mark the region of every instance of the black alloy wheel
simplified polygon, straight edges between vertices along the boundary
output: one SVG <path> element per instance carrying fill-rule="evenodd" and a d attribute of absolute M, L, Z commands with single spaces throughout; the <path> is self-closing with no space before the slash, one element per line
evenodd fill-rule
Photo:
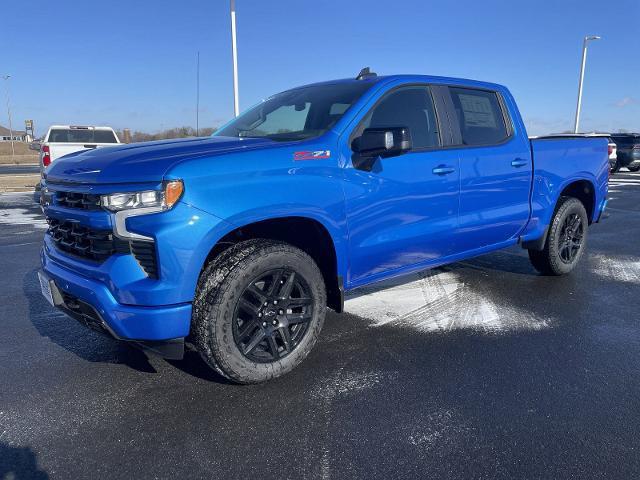
<path fill-rule="evenodd" d="M 585 206 L 578 198 L 563 196 L 559 200 L 549 226 L 544 245 L 541 250 L 532 247 L 528 251 L 529 257 L 535 269 L 545 275 L 563 275 L 572 271 L 579 262 L 585 250 L 587 242 L 589 221 Z"/>
<path fill-rule="evenodd" d="M 567 264 L 572 264 L 581 248 L 584 235 L 584 227 L 581 217 L 576 213 L 574 213 L 565 217 L 558 240 L 558 250 L 560 259 Z"/>
<path fill-rule="evenodd" d="M 236 345 L 242 354 L 250 360 L 259 363 L 268 363 L 280 360 L 295 350 L 308 331 L 309 323 L 313 316 L 313 304 L 308 283 L 301 274 L 290 268 L 280 268 L 260 275 L 249 283 L 242 293 L 236 306 L 233 323 L 233 335 Z"/>

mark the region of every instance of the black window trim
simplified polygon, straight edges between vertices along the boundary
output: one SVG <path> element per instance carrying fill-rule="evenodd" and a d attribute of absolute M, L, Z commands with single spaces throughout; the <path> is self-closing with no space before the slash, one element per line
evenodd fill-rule
<path fill-rule="evenodd" d="M 439 98 L 443 92 L 433 89 L 442 85 L 423 82 L 414 82 L 410 83 L 404 83 L 393 87 L 382 94 L 375 102 L 363 115 L 349 135 L 348 140 L 348 146 L 351 150 L 351 146 L 356 134 L 367 117 L 387 96 L 400 89 L 411 87 L 426 87 L 430 95 L 436 119 L 436 123 L 438 131 L 438 146 L 413 148 L 404 154 L 410 154 L 416 152 L 422 152 L 442 150 L 450 147 L 444 138 L 443 134 L 451 138 L 450 122 L 446 122 L 446 132 L 445 129 L 445 122 L 442 121 L 442 114 L 447 115 L 448 111 L 440 112 L 445 107 L 440 104 Z"/>
<path fill-rule="evenodd" d="M 454 121 L 451 122 L 451 127 L 455 136 L 462 143 L 462 133 L 460 129 L 460 122 L 454 107 L 450 89 L 454 88 L 481 91 L 495 94 L 500 108 L 507 133 L 507 136 L 501 141 L 496 143 L 492 143 L 468 145 L 461 143 L 455 144 L 445 147 L 449 149 L 459 149 L 478 148 L 503 145 L 511 141 L 514 137 L 515 130 L 513 126 L 513 122 L 501 92 L 489 88 L 473 87 L 456 84 L 442 84 L 446 87 L 449 98 L 447 103 L 450 111 L 449 114 Z"/>

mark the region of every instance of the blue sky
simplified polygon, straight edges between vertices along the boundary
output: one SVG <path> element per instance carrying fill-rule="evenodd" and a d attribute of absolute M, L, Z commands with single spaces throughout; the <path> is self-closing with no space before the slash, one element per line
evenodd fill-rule
<path fill-rule="evenodd" d="M 600 34 L 604 39 L 591 43 L 587 65 L 582 120 L 582 130 L 640 130 L 640 38 L 635 27 L 621 28 L 625 19 L 640 18 L 639 0 L 621 0 L 608 4 L 594 0 L 499 1 L 495 0 L 428 1 L 424 0 L 383 1 L 363 0 L 237 0 L 241 110 L 271 94 L 302 83 L 354 76 L 363 65 L 381 74 L 414 73 L 467 77 L 508 85 L 519 104 L 531 135 L 571 129 L 574 114 L 582 40 L 585 34 Z M 51 123 L 103 124 L 152 132 L 175 126 L 195 125 L 196 51 L 201 55 L 200 126 L 218 126 L 232 116 L 230 45 L 228 0 L 154 0 L 84 2 L 65 0 L 32 0 L 27 7 L 21 2 L 3 2 L 0 18 L 0 73 L 9 73 L 14 124 L 22 127 L 24 119 L 33 118 L 39 134 Z M 0 112 L 0 124 L 8 124 L 4 107 Z"/>

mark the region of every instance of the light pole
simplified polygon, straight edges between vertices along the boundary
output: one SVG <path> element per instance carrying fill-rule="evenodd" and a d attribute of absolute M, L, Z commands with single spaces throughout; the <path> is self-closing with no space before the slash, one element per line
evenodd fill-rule
<path fill-rule="evenodd" d="M 598 40 L 602 37 L 593 35 L 591 36 L 585 36 L 583 41 L 582 60 L 580 74 L 578 95 L 575 119 L 574 129 L 574 133 L 578 133 L 579 129 L 579 123 L 582 97 L 583 87 L 584 73 L 586 61 L 587 51 L 587 45 L 589 41 L 594 40 Z"/>
<path fill-rule="evenodd" d="M 197 68 L 196 77 L 197 75 L 196 82 L 196 137 L 199 136 L 199 108 L 200 86 L 200 53 L 198 50 L 197 55 Z"/>
<path fill-rule="evenodd" d="M 239 114 L 238 82 L 237 52 L 236 33 L 236 23 L 235 0 L 230 0 L 231 29 L 232 41 L 232 50 L 233 72 L 233 82 L 234 104 L 234 115 L 237 117 Z"/>
<path fill-rule="evenodd" d="M 10 138 L 12 153 L 12 162 L 15 161 L 15 154 L 13 137 L 12 122 L 10 104 L 9 83 L 10 75 L 4 75 L 1 77 L 5 80 L 6 94 L 6 100 L 8 116 L 10 134 Z"/>

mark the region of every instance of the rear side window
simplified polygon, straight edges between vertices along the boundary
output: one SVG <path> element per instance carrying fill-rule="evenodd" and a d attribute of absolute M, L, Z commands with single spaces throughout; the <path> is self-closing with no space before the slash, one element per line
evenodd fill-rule
<path fill-rule="evenodd" d="M 409 86 L 396 89 L 387 94 L 367 115 L 357 129 L 356 136 L 361 134 L 365 128 L 408 127 L 410 131 L 414 148 L 427 148 L 440 146 L 439 137 L 435 111 L 429 87 L 425 86 Z"/>
<path fill-rule="evenodd" d="M 117 143 L 117 139 L 112 131 L 108 130 L 78 129 L 52 129 L 49 135 L 48 142 L 57 143 Z"/>
<path fill-rule="evenodd" d="M 497 94 L 491 91 L 451 87 L 449 88 L 459 124 L 462 137 L 463 145 L 489 145 L 499 143 L 509 136 L 503 113 Z"/>

